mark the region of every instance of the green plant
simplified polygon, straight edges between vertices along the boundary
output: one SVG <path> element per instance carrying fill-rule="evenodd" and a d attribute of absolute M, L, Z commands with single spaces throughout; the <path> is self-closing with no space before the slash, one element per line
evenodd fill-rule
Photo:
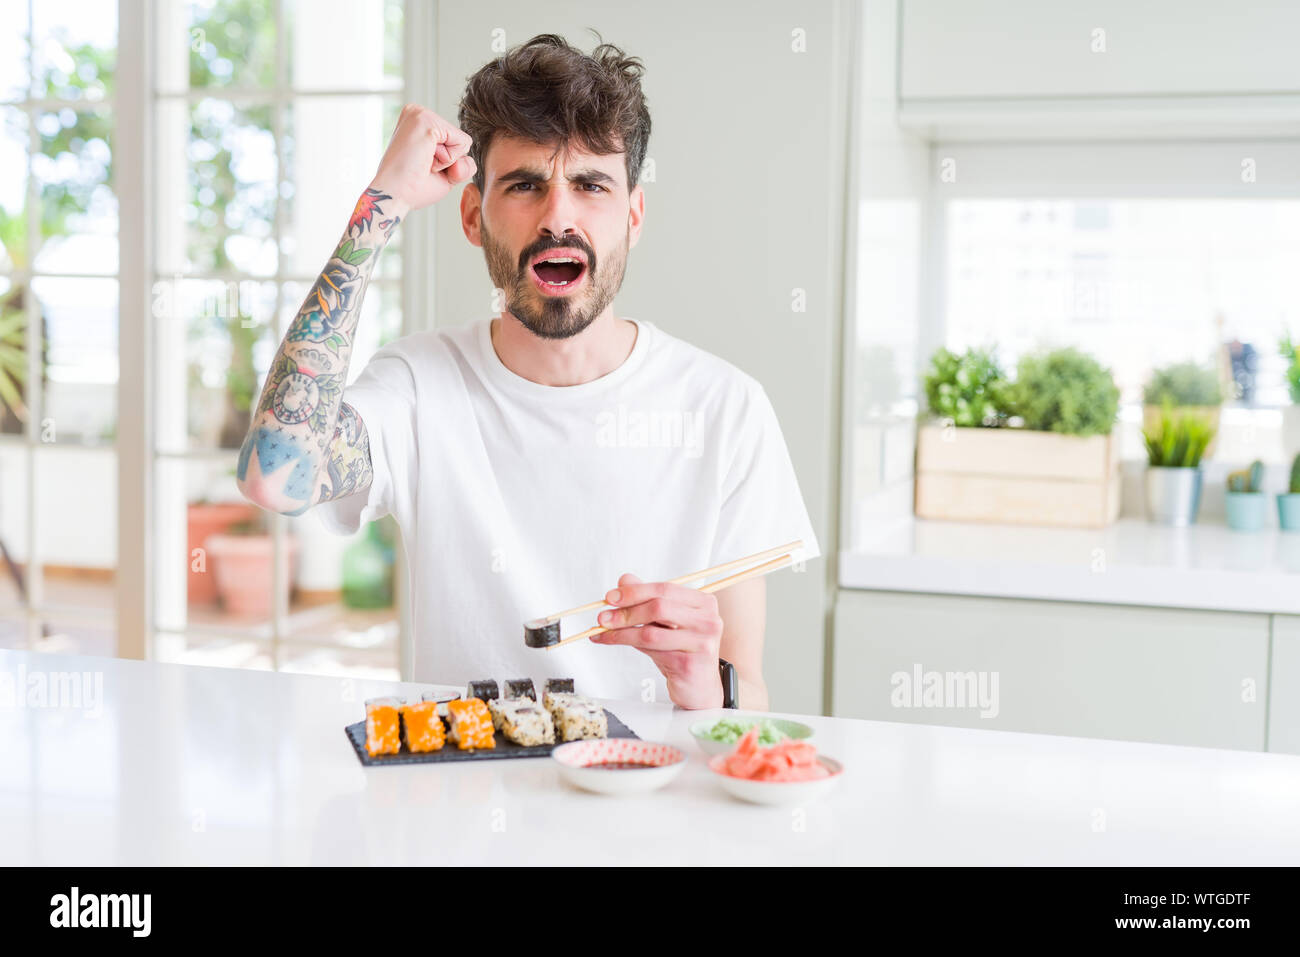
<path fill-rule="evenodd" d="M 225 530 L 226 534 L 238 536 L 262 536 L 271 534 L 266 511 L 259 508 L 254 515 L 249 518 L 230 524 Z"/>
<path fill-rule="evenodd" d="M 1143 402 L 1148 405 L 1163 405 L 1167 399 L 1176 406 L 1213 406 L 1221 404 L 1223 397 L 1216 371 L 1194 362 L 1180 362 L 1155 369 L 1143 390 Z"/>
<path fill-rule="evenodd" d="M 1018 366 L 1017 378 L 1007 391 L 1010 414 L 1021 416 L 1027 429 L 1077 435 L 1110 434 L 1117 413 L 1120 393 L 1109 370 L 1087 354 L 1073 348 L 1066 348 L 1022 358 Z"/>
<path fill-rule="evenodd" d="M 1261 491 L 1263 476 L 1263 463 L 1257 460 L 1245 469 L 1229 473 L 1227 477 L 1227 491 L 1235 493 L 1257 493 Z"/>
<path fill-rule="evenodd" d="M 1292 463 L 1289 481 L 1289 494 L 1300 494 L 1300 454 L 1297 454 Z"/>
<path fill-rule="evenodd" d="M 1200 415 L 1174 416 L 1171 404 L 1166 403 L 1162 410 L 1158 426 L 1153 430 L 1144 430 L 1143 435 L 1148 455 L 1149 464 L 1153 467 L 1194 468 L 1199 465 L 1206 448 L 1215 434 L 1215 429 L 1208 417 Z"/>
<path fill-rule="evenodd" d="M 1288 360 L 1288 366 L 1285 372 L 1290 398 L 1293 403 L 1300 404 L 1300 345 L 1296 344 L 1288 333 L 1279 341 L 1279 353 Z"/>
<path fill-rule="evenodd" d="M 23 387 L 26 380 L 27 366 L 24 337 L 26 318 L 23 310 L 13 310 L 0 314 L 0 405 L 10 410 L 16 419 L 21 422 L 27 419 L 27 409 L 23 399 Z"/>
<path fill-rule="evenodd" d="M 929 370 L 924 379 L 924 387 L 929 410 L 934 416 L 950 419 L 959 427 L 999 426 L 1005 422 L 1007 415 L 1003 393 L 1007 385 L 1004 374 L 992 350 L 970 349 L 960 355 L 941 347 L 932 356 Z"/>

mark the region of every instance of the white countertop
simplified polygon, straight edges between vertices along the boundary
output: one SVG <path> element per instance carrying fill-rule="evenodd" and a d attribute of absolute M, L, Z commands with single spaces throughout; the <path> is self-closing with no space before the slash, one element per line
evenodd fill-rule
<path fill-rule="evenodd" d="M 1300 533 L 1268 529 L 1255 533 L 1236 532 L 1219 523 L 1173 528 L 1125 518 L 1104 529 L 1072 529 L 906 519 L 882 528 L 857 549 L 840 553 L 840 585 L 849 588 L 1270 613 L 1300 614 Z"/>
<path fill-rule="evenodd" d="M 364 697 L 417 686 L 117 660 L 0 652 L 0 678 L 9 684 L 58 671 L 97 673 L 104 689 L 98 718 L 75 708 L 0 707 L 0 865 L 301 864 L 1026 864 L 1155 865 L 1300 864 L 1300 757 L 815 717 L 816 745 L 846 765 L 846 777 L 830 796 L 799 809 L 741 804 L 721 791 L 686 729 L 703 714 L 631 701 L 606 703 L 643 738 L 669 741 L 688 750 L 690 765 L 670 786 L 646 795 L 616 798 L 587 794 L 562 783 L 548 758 L 369 768 L 360 765 L 342 729 L 360 719 Z"/>

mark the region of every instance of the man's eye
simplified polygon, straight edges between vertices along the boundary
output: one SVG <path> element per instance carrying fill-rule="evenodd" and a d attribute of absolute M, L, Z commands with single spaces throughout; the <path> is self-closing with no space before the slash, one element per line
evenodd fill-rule
<path fill-rule="evenodd" d="M 508 188 L 508 192 L 517 190 L 523 187 L 530 187 L 532 184 L 524 182 L 520 182 L 513 185 Z"/>
<path fill-rule="evenodd" d="M 594 183 L 587 183 L 583 184 L 584 188 L 589 187 L 593 188 L 596 191 L 604 191 L 604 187 Z"/>

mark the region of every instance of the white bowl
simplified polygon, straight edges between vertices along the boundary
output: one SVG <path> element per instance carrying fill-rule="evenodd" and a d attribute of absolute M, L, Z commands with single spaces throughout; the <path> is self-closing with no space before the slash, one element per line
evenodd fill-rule
<path fill-rule="evenodd" d="M 758 781 L 734 777 L 723 773 L 720 769 L 724 756 L 713 757 L 709 762 L 709 767 L 724 789 L 734 797 L 756 804 L 787 806 L 799 805 L 818 799 L 835 787 L 843 776 L 843 765 L 839 762 L 818 754 L 816 760 L 830 771 L 829 777 L 806 781 L 786 782 Z"/>
<path fill-rule="evenodd" d="M 597 793 L 617 795 L 648 792 L 666 785 L 680 773 L 687 763 L 684 753 L 671 745 L 628 738 L 605 738 L 570 742 L 557 747 L 550 753 L 563 779 L 580 788 Z M 613 762 L 634 762 L 642 766 L 631 768 L 613 768 L 596 766 Z"/>
<path fill-rule="evenodd" d="M 779 718 L 769 718 L 766 714 L 742 714 L 725 715 L 697 722 L 690 726 L 690 732 L 700 748 L 708 755 L 729 754 L 736 746 L 737 742 L 729 742 L 717 741 L 707 737 L 707 731 L 724 718 L 755 723 L 767 719 L 788 738 L 798 740 L 810 740 L 813 735 L 813 728 L 803 723 Z"/>

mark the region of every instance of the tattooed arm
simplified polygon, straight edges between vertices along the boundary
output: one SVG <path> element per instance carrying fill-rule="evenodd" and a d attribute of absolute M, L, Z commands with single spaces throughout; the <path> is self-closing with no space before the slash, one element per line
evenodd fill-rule
<path fill-rule="evenodd" d="M 412 104 L 404 108 L 374 180 L 359 199 L 340 242 L 297 313 L 272 364 L 238 460 L 236 480 L 243 495 L 264 508 L 290 515 L 302 514 L 314 504 L 365 490 L 373 478 L 367 428 L 356 410 L 342 400 L 363 296 L 381 250 L 407 213 L 442 199 L 454 185 L 470 178 L 477 167 L 468 154 L 470 137 L 431 111 Z"/>

